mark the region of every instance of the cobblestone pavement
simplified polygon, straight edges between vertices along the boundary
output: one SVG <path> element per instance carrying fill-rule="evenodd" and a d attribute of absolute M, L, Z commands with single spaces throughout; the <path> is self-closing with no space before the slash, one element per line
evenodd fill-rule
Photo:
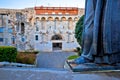
<path fill-rule="evenodd" d="M 42 68 L 57 68 L 62 69 L 64 65 L 65 61 L 68 56 L 76 54 L 75 52 L 40 52 L 37 56 L 36 62 L 37 61 L 36 63 L 37 67 Z"/>

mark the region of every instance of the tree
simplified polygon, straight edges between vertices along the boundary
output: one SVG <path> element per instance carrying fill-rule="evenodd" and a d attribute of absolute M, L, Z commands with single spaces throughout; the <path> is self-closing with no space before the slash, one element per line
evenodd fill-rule
<path fill-rule="evenodd" d="M 81 47 L 82 43 L 82 36 L 83 26 L 84 18 L 84 14 L 83 17 L 82 15 L 76 24 L 75 31 L 75 37 L 77 40 L 77 41 Z"/>

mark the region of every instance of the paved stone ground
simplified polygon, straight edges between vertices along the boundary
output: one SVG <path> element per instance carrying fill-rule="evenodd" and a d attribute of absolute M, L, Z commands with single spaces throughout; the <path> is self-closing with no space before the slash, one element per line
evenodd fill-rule
<path fill-rule="evenodd" d="M 65 59 L 66 60 L 68 56 L 76 54 L 75 52 L 40 52 L 37 56 L 36 62 L 37 61 L 36 63 L 37 67 L 42 68 L 56 68 L 63 69 L 65 63 Z"/>
<path fill-rule="evenodd" d="M 0 80 L 120 80 L 120 74 L 119 70 L 118 72 L 93 72 L 79 73 L 75 73 L 68 71 L 63 71 L 50 69 L 34 68 L 0 68 Z"/>
<path fill-rule="evenodd" d="M 41 53 L 37 55 L 37 66 L 41 68 L 38 68 L 11 68 L 13 67 L 9 68 L 0 68 L 0 80 L 120 80 L 120 71 L 101 72 L 84 72 L 84 73 L 82 72 L 76 73 L 66 70 L 63 69 L 63 66 L 66 59 L 69 55 L 72 55 L 76 53 L 73 52 L 56 52 L 52 53 Z"/>

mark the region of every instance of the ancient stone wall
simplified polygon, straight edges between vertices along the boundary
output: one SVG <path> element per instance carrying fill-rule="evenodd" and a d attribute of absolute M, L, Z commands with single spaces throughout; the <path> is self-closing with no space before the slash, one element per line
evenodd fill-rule
<path fill-rule="evenodd" d="M 40 47 L 44 47 L 40 50 L 48 50 L 49 52 L 49 48 L 51 52 L 53 43 L 63 43 L 62 46 L 63 47 L 65 48 L 68 47 L 68 51 L 69 49 L 69 45 L 72 43 L 71 48 L 71 49 L 76 45 L 74 45 L 76 41 L 74 37 L 74 31 L 76 23 L 78 20 L 80 15 L 81 17 L 83 13 L 84 15 L 84 9 L 74 8 L 65 8 L 65 10 L 71 12 L 68 14 L 64 13 L 63 10 L 59 9 L 56 10 L 60 12 L 58 13 L 63 13 L 61 14 L 46 14 L 46 12 L 43 14 L 36 14 L 36 9 L 32 8 L 26 8 L 24 9 L 0 9 L 0 14 L 8 14 L 8 27 L 12 28 L 13 30 L 11 37 L 11 38 L 13 37 L 14 38 L 14 42 L 8 42 L 12 45 L 17 47 L 19 51 L 20 50 L 26 50 L 28 49 L 39 50 Z M 62 40 L 51 40 L 54 35 L 60 35 L 62 38 Z M 64 46 L 64 44 L 67 44 L 68 46 Z M 73 10 L 72 12 L 70 11 Z M 52 11 L 51 13 L 53 13 Z M 79 11 L 80 10 L 82 11 Z M 46 49 L 43 49 L 44 48 Z"/>

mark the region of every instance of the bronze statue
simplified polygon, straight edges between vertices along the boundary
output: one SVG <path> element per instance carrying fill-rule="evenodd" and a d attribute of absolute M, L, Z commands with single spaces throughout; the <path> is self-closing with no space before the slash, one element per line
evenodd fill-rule
<path fill-rule="evenodd" d="M 77 64 L 89 63 L 90 62 L 101 64 L 113 64 L 120 63 L 120 0 L 86 0 L 85 14 L 84 25 L 83 35 L 82 50 L 82 55 L 78 58 L 73 61 Z"/>

